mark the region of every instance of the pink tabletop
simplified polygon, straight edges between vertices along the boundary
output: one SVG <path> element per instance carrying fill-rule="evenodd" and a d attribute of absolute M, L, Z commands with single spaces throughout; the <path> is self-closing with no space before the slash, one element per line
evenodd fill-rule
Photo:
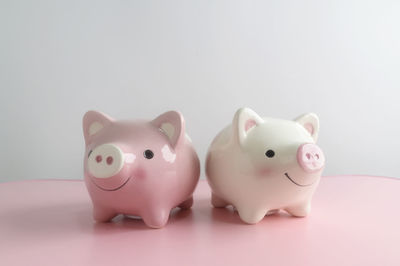
<path fill-rule="evenodd" d="M 206 181 L 201 181 L 195 193 L 195 203 L 193 209 L 184 211 L 174 210 L 166 227 L 162 229 L 148 229 L 141 220 L 118 216 L 113 223 L 98 224 L 93 221 L 91 215 L 91 202 L 82 181 L 51 180 L 47 181 L 28 181 L 0 184 L 0 265 L 247 265 L 400 265 L 400 180 L 365 176 L 337 176 L 323 178 L 314 198 L 312 214 L 306 218 L 293 218 L 282 212 L 268 216 L 257 225 L 247 225 L 241 222 L 237 214 L 231 209 L 213 209 L 210 204 L 210 191 Z"/>

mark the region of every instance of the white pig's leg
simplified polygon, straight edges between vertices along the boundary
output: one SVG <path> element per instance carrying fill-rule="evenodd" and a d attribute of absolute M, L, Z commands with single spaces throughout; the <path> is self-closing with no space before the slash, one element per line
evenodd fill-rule
<path fill-rule="evenodd" d="M 228 205 L 229 205 L 226 201 L 212 193 L 212 195 L 211 202 L 214 207 L 218 208 L 222 208 L 227 206 Z"/>
<path fill-rule="evenodd" d="M 93 211 L 93 218 L 98 222 L 108 222 L 112 220 L 112 219 L 118 214 L 113 211 L 99 206 L 94 206 Z"/>
<path fill-rule="evenodd" d="M 183 202 L 179 205 L 178 206 L 179 208 L 184 209 L 190 209 L 192 207 L 193 203 L 193 198 L 191 195 L 191 197 Z"/>
<path fill-rule="evenodd" d="M 265 216 L 267 214 L 268 210 L 262 209 L 255 209 L 251 207 L 241 206 L 237 206 L 237 210 L 240 217 L 243 221 L 249 224 L 255 224 L 261 221 Z"/>
<path fill-rule="evenodd" d="M 311 209 L 311 205 L 309 201 L 285 208 L 286 211 L 290 214 L 297 217 L 304 217 L 308 215 Z"/>

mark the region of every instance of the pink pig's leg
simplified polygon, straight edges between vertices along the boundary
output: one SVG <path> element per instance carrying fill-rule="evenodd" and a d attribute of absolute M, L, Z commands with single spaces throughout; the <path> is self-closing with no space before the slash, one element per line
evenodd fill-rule
<path fill-rule="evenodd" d="M 183 202 L 179 205 L 178 206 L 179 208 L 184 209 L 190 209 L 192 207 L 193 203 L 193 198 L 191 195 L 191 197 Z"/>
<path fill-rule="evenodd" d="M 272 215 L 278 213 L 279 213 L 279 209 L 271 209 L 273 210 L 269 210 L 266 215 Z"/>
<path fill-rule="evenodd" d="M 93 208 L 93 217 L 95 221 L 100 222 L 108 222 L 112 220 L 117 214 L 113 211 L 98 206 Z"/>
<path fill-rule="evenodd" d="M 164 208 L 156 208 L 148 207 L 146 213 L 142 214 L 141 216 L 146 225 L 153 228 L 161 228 L 165 226 L 168 221 L 169 216 L 170 212 L 170 209 Z"/>
<path fill-rule="evenodd" d="M 290 214 L 297 217 L 304 217 L 308 215 L 311 209 L 311 207 L 310 202 L 306 202 L 293 206 L 291 206 L 284 209 Z"/>
<path fill-rule="evenodd" d="M 221 208 L 225 207 L 230 204 L 226 202 L 226 201 L 212 193 L 212 195 L 211 202 L 213 206 L 217 208 Z"/>

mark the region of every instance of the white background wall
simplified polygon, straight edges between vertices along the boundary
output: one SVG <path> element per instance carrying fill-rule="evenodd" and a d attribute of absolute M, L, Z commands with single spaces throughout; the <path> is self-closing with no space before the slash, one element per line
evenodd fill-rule
<path fill-rule="evenodd" d="M 116 118 L 152 118 L 169 109 L 179 109 L 185 116 L 188 130 L 203 162 L 208 145 L 216 133 L 231 120 L 237 107 L 248 106 L 262 115 L 291 119 L 302 113 L 312 111 L 320 115 L 321 129 L 319 142 L 328 159 L 325 175 L 346 174 L 362 174 L 400 176 L 399 156 L 400 140 L 400 1 L 369 1 L 358 0 L 326 1 L 315 0 L 259 1 L 57 1 L 0 0 L 0 181 L 41 178 L 82 178 L 82 162 L 84 145 L 81 127 L 81 118 L 87 109 L 98 109 Z"/>

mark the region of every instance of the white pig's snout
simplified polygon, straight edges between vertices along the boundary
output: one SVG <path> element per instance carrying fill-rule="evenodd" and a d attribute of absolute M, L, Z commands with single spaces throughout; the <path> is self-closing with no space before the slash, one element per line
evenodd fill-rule
<path fill-rule="evenodd" d="M 297 151 L 297 160 L 302 169 L 307 172 L 310 173 L 316 172 L 322 169 L 325 165 L 325 157 L 321 149 L 315 144 L 309 143 L 305 143 L 300 146 Z"/>

